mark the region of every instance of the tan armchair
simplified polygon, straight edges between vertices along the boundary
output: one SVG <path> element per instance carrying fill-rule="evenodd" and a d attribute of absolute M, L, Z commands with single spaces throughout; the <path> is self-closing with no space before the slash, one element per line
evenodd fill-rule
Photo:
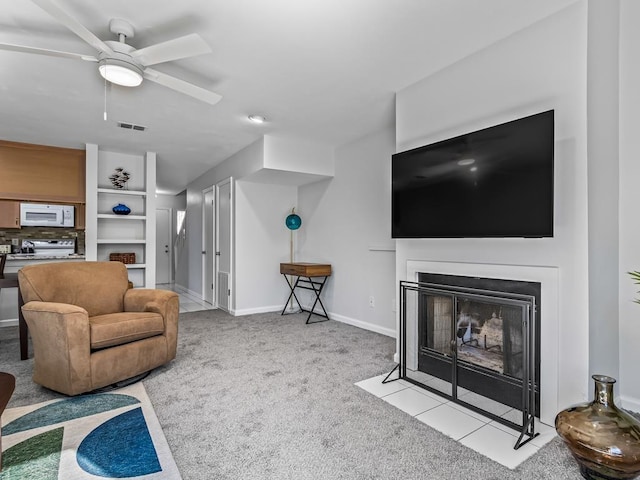
<path fill-rule="evenodd" d="M 178 295 L 171 291 L 148 289 L 129 289 L 126 265 L 119 262 L 59 262 L 24 266 L 18 273 L 20 289 L 25 303 L 22 309 L 33 342 L 34 360 L 33 381 L 43 386 L 68 395 L 76 395 L 109 385 L 141 374 L 171 361 L 176 354 L 179 307 Z"/>

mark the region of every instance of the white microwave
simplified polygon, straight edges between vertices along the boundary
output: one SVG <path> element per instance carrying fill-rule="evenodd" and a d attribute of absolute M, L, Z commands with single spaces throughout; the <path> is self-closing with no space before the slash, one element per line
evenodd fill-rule
<path fill-rule="evenodd" d="M 20 226 L 36 226 L 59 227 L 74 227 L 74 206 L 68 205 L 34 204 L 28 203 L 20 203 Z"/>

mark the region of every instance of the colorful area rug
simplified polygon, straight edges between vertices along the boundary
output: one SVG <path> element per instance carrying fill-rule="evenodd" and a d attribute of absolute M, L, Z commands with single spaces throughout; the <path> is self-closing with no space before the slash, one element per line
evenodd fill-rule
<path fill-rule="evenodd" d="M 27 479 L 34 480 L 73 480 L 102 478 L 157 479 L 181 479 L 180 475 L 152 406 L 142 383 L 138 383 L 109 393 L 90 394 L 5 410 L 2 416 L 2 463 L 1 480 Z"/>

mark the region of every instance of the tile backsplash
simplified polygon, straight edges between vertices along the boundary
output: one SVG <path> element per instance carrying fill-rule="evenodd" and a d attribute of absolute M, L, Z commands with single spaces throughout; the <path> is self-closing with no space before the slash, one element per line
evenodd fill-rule
<path fill-rule="evenodd" d="M 76 239 L 77 253 L 85 254 L 85 232 L 82 230 L 77 230 L 73 228 L 67 228 L 57 227 L 53 228 L 41 227 L 23 227 L 20 229 L 0 229 L 0 245 L 11 245 L 12 239 L 18 239 L 20 245 L 24 239 Z"/>

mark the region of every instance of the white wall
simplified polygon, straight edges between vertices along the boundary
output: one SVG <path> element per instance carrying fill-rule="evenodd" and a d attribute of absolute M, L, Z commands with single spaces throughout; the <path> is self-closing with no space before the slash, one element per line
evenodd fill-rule
<path fill-rule="evenodd" d="M 265 183 L 254 181 L 265 168 L 266 158 L 266 144 L 270 143 L 269 154 L 272 164 L 283 165 L 296 156 L 305 164 L 305 145 L 310 147 L 306 154 L 313 161 L 306 167 L 315 169 L 311 176 L 323 175 L 333 168 L 333 156 L 331 150 L 319 145 L 311 145 L 307 142 L 271 141 L 266 136 L 245 148 L 209 171 L 188 186 L 187 199 L 188 290 L 199 294 L 202 290 L 202 190 L 230 177 L 234 178 L 234 209 L 235 239 L 232 263 L 235 267 L 235 272 L 232 289 L 235 293 L 231 306 L 233 313 L 242 314 L 278 310 L 283 307 L 289 291 L 279 271 L 279 263 L 289 260 L 289 233 L 284 224 L 285 219 L 297 202 L 297 186 L 277 184 L 278 176 L 269 176 L 269 182 Z M 253 181 L 242 181 L 243 177 Z"/>
<path fill-rule="evenodd" d="M 297 188 L 293 186 L 284 186 L 237 181 L 235 193 L 235 236 L 236 240 L 235 263 L 236 292 L 234 313 L 238 315 L 270 311 L 280 311 L 283 307 L 289 292 L 285 280 L 279 272 L 279 263 L 289 261 L 290 243 L 289 231 L 285 225 L 285 219 L 297 202 Z"/>
<path fill-rule="evenodd" d="M 588 23 L 587 117 L 588 139 L 588 153 L 589 293 L 588 299 L 590 320 L 589 337 L 589 372 L 619 377 L 619 355 L 610 353 L 618 351 L 618 285 L 619 235 L 618 196 L 610 193 L 617 191 L 619 180 L 618 144 L 619 140 L 619 63 L 618 59 L 619 31 L 619 2 L 615 0 L 589 0 Z"/>
<path fill-rule="evenodd" d="M 638 60 L 640 53 L 640 31 L 637 24 L 640 17 L 640 3 L 636 0 L 621 0 L 620 5 L 620 91 L 619 202 L 619 299 L 620 379 L 619 388 L 625 407 L 640 413 L 640 386 L 638 370 L 640 363 L 640 350 L 637 345 L 640 340 L 640 305 L 633 303 L 633 299 L 640 297 L 636 292 L 640 287 L 634 285 L 626 272 L 633 270 L 640 270 L 640 223 L 638 219 L 638 186 L 640 182 L 640 136 L 637 131 L 640 120 L 640 64 Z M 611 351 L 612 357 L 617 352 Z"/>
<path fill-rule="evenodd" d="M 299 203 L 296 212 L 300 214 L 303 222 L 298 234 L 299 248 L 299 261 L 315 262 L 332 264 L 333 272 L 326 285 L 322 298 L 331 318 L 363 327 L 389 335 L 395 335 L 395 315 L 392 310 L 392 304 L 395 299 L 394 257 L 393 242 L 390 237 L 390 157 L 394 150 L 394 130 L 390 129 L 368 136 L 339 148 L 335 151 L 335 178 L 299 188 Z M 373 295 L 375 307 L 371 308 L 368 301 Z"/>
<path fill-rule="evenodd" d="M 396 105 L 397 127 L 397 150 L 401 151 L 548 109 L 555 108 L 555 233 L 552 239 L 469 239 L 397 240 L 397 279 L 406 279 L 406 261 L 417 260 L 560 267 L 560 305 L 556 321 L 560 322 L 560 353 L 559 404 L 565 406 L 588 398 L 589 372 L 587 232 L 586 66 L 587 10 L 585 2 L 579 2 L 399 92 Z"/>
<path fill-rule="evenodd" d="M 188 185 L 186 198 L 187 202 L 186 216 L 187 232 L 188 266 L 188 283 L 187 287 L 191 292 L 200 295 L 202 291 L 202 208 L 203 197 L 202 191 L 230 177 L 241 178 L 262 168 L 263 158 L 263 138 L 241 150 L 220 164 L 214 167 L 193 182 Z"/>
<path fill-rule="evenodd" d="M 175 211 L 180 210 L 186 210 L 186 191 L 177 195 L 159 194 L 156 195 L 156 208 L 171 208 Z"/>
<path fill-rule="evenodd" d="M 331 148 L 325 145 L 319 144 L 312 144 L 307 141 L 275 137 L 271 135 L 267 135 L 264 139 L 264 167 L 270 169 L 330 176 L 334 175 L 334 156 Z"/>

